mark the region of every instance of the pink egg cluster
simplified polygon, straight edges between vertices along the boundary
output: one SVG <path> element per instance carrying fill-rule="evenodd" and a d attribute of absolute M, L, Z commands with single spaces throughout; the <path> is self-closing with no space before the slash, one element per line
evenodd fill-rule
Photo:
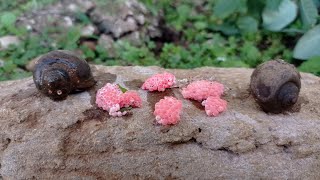
<path fill-rule="evenodd" d="M 182 93 L 183 97 L 187 99 L 191 99 L 195 100 L 200 101 L 204 100 L 211 96 L 219 97 L 223 94 L 224 88 L 225 87 L 221 84 L 217 82 L 213 82 L 205 80 L 198 80 L 200 81 L 195 81 L 191 83 L 185 88 L 183 88 Z"/>
<path fill-rule="evenodd" d="M 156 121 L 160 124 L 164 125 L 168 125 L 172 124 L 173 125 L 178 123 L 180 119 L 180 115 L 182 108 L 182 102 L 179 100 L 173 97 L 164 97 L 164 99 L 162 99 L 158 102 L 155 105 L 155 109 L 154 114 L 156 117 Z"/>
<path fill-rule="evenodd" d="M 128 106 L 135 107 L 141 107 L 142 105 L 142 101 L 140 97 L 137 93 L 138 92 L 130 90 L 128 91 L 127 91 L 121 95 L 120 106 L 121 107 L 130 107 Z"/>
<path fill-rule="evenodd" d="M 130 107 L 128 106 L 137 107 L 141 107 L 142 105 L 142 101 L 139 95 L 134 91 L 128 91 L 124 93 L 121 91 L 118 85 L 114 84 L 107 83 L 105 86 L 98 90 L 97 94 L 96 95 L 96 102 L 97 106 L 107 111 L 108 111 L 111 116 L 122 116 L 128 113 L 125 111 L 121 112 L 120 109 L 124 107 Z"/>
<path fill-rule="evenodd" d="M 205 110 L 207 115 L 210 116 L 216 116 L 220 113 L 226 110 L 227 106 L 227 102 L 219 97 L 210 96 L 205 100 L 202 103 L 203 106 L 205 106 Z"/>
<path fill-rule="evenodd" d="M 185 88 L 183 88 L 182 93 L 183 97 L 187 99 L 191 99 L 199 101 L 203 101 L 202 104 L 205 108 L 206 114 L 209 116 L 216 116 L 220 113 L 226 110 L 227 106 L 227 102 L 221 98 L 222 95 L 224 90 L 224 86 L 221 83 L 208 81 L 206 80 L 200 80 L 191 83 Z"/>
<path fill-rule="evenodd" d="M 154 75 L 146 80 L 142 86 L 141 88 L 145 90 L 152 91 L 163 91 L 167 88 L 171 88 L 176 82 L 176 79 L 174 75 L 170 73 L 164 72 L 166 73 L 158 74 Z"/>

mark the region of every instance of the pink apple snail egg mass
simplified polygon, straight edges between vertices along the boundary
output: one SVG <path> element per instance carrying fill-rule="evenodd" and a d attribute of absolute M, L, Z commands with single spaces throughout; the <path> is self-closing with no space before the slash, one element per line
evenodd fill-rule
<path fill-rule="evenodd" d="M 121 91 L 118 85 L 114 84 L 107 83 L 105 86 L 98 90 L 98 91 L 96 95 L 96 102 L 97 106 L 109 112 L 109 115 L 114 116 L 122 116 L 127 114 L 127 111 L 121 111 L 120 112 L 121 108 L 128 107 L 141 107 L 142 105 L 142 101 L 139 95 L 134 91 L 128 91 L 124 93 Z"/>
<path fill-rule="evenodd" d="M 179 100 L 173 97 L 167 97 L 168 96 L 165 97 L 155 104 L 155 109 L 154 114 L 156 117 L 157 124 L 158 123 L 162 125 L 173 125 L 178 123 L 180 119 L 180 115 L 182 108 L 182 102 Z"/>
<path fill-rule="evenodd" d="M 130 107 L 128 106 L 135 107 L 141 107 L 142 105 L 142 101 L 140 97 L 136 91 L 128 90 L 130 91 L 127 91 L 121 95 L 120 106 L 121 107 Z"/>
<path fill-rule="evenodd" d="M 145 90 L 152 91 L 165 91 L 166 88 L 170 88 L 176 83 L 176 79 L 174 75 L 170 73 L 164 72 L 166 73 L 158 74 L 154 75 L 146 80 L 142 86 L 141 88 Z"/>
<path fill-rule="evenodd" d="M 221 83 L 209 81 L 207 80 L 198 80 L 200 81 L 195 81 L 191 83 L 185 88 L 183 88 L 182 93 L 183 97 L 187 99 L 191 99 L 195 100 L 200 101 L 207 99 L 210 96 L 219 97 L 223 94 L 224 88 L 224 87 Z"/>
<path fill-rule="evenodd" d="M 208 116 L 216 116 L 220 113 L 226 110 L 227 106 L 227 102 L 219 97 L 210 96 L 205 100 L 202 103 L 203 106 L 205 106 L 205 111 Z"/>

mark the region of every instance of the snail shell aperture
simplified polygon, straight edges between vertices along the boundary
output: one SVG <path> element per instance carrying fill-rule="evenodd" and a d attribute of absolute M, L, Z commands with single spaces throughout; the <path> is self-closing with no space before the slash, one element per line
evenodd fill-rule
<path fill-rule="evenodd" d="M 250 88 L 253 95 L 256 101 L 265 112 L 279 113 L 286 110 L 292 106 L 297 102 L 301 86 L 300 75 L 296 68 L 292 65 L 282 60 L 273 60 L 262 64 L 257 67 L 254 71 L 251 76 Z"/>
<path fill-rule="evenodd" d="M 78 91 L 82 91 L 91 87 L 96 83 L 92 75 L 90 68 L 88 64 L 85 60 L 81 59 L 75 55 L 71 52 L 67 51 L 57 50 L 48 53 L 44 55 L 36 62 L 35 67 L 33 73 L 33 79 L 36 86 L 42 93 L 54 100 L 61 100 L 65 99 L 68 95 L 70 93 Z"/>

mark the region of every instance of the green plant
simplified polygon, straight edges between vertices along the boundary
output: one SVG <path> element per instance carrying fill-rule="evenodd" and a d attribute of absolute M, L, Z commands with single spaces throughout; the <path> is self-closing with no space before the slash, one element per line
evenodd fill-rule
<path fill-rule="evenodd" d="M 76 25 L 66 31 L 63 27 L 49 27 L 36 36 L 29 34 L 24 28 L 16 26 L 16 19 L 26 11 L 39 8 L 58 0 L 34 0 L 30 1 L 20 0 L 3 0 L 0 4 L 0 36 L 9 35 L 16 35 L 22 40 L 18 46 L 12 46 L 5 50 L 0 51 L 0 80 L 14 79 L 31 75 L 25 68 L 29 61 L 42 54 L 55 49 L 63 49 L 81 51 L 83 58 L 96 64 L 113 65 L 155 65 L 167 68 L 193 68 L 205 66 L 228 67 L 254 67 L 263 62 L 277 58 L 282 58 L 291 63 L 300 64 L 299 70 L 319 75 L 320 31 L 318 9 L 320 5 L 320 0 L 208 0 L 203 3 L 192 0 L 141 0 L 151 11 L 153 15 L 162 14 L 165 20 L 165 24 L 182 36 L 180 39 L 160 41 L 155 39 L 147 40 L 138 47 L 120 40 L 114 44 L 113 52 L 109 52 L 102 46 L 98 45 L 93 48 L 82 44 L 83 39 L 80 32 L 82 27 L 91 23 L 89 17 L 81 12 L 75 12 Z M 89 37 L 90 41 L 96 41 L 99 37 Z M 308 60 L 301 64 L 295 59 Z M 101 0 L 95 0 L 99 3 L 111 3 Z"/>
<path fill-rule="evenodd" d="M 294 58 L 304 60 L 320 55 L 320 34 L 318 22 L 319 20 L 318 8 L 320 5 L 320 0 L 236 0 L 209 0 L 200 6 L 191 0 L 181 1 L 177 0 L 173 1 L 161 1 L 141 0 L 154 10 L 162 11 L 167 23 L 176 29 L 182 31 L 184 40 L 190 44 L 186 48 L 189 54 L 191 45 L 196 44 L 201 44 L 212 39 L 213 34 L 220 33 L 228 37 L 235 38 L 236 42 L 224 44 L 220 51 L 215 53 L 222 54 L 227 52 L 220 59 L 232 60 L 240 58 L 241 63 L 247 66 L 254 67 L 260 63 L 273 58 L 284 58 L 289 62 L 293 62 Z M 182 57 L 185 52 L 180 47 L 174 50 L 173 54 L 180 52 L 180 56 L 176 56 L 169 58 L 168 64 L 172 63 L 175 66 L 180 63 L 191 63 L 193 62 Z M 212 62 L 204 64 L 217 66 L 226 63 L 218 63 Z M 230 51 L 223 49 L 233 49 Z M 296 38 L 302 36 L 299 40 Z M 295 41 L 289 39 L 295 38 Z M 238 46 L 234 49 L 232 46 Z M 209 58 L 214 58 L 215 55 Z"/>
<path fill-rule="evenodd" d="M 299 68 L 299 70 L 303 71 L 304 72 L 309 72 L 314 74 L 320 76 L 320 57 L 318 56 L 319 57 L 315 57 L 310 59 L 302 64 Z"/>

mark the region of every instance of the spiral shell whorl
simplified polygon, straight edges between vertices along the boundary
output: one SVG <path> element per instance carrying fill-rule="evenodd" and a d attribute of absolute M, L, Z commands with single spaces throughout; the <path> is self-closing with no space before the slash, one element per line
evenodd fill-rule
<path fill-rule="evenodd" d="M 250 89 L 255 99 L 264 111 L 268 112 L 279 113 L 296 103 L 299 93 L 301 87 L 300 74 L 293 65 L 287 63 L 282 60 L 272 60 L 258 66 L 253 73 L 251 77 Z"/>
<path fill-rule="evenodd" d="M 52 99 L 57 100 L 62 100 L 66 98 L 69 93 L 76 91 L 81 91 L 91 87 L 95 84 L 90 68 L 86 61 L 79 58 L 70 52 L 68 51 L 59 51 L 50 52 L 44 55 L 37 61 L 33 74 L 33 78 L 37 88 L 44 94 Z"/>

